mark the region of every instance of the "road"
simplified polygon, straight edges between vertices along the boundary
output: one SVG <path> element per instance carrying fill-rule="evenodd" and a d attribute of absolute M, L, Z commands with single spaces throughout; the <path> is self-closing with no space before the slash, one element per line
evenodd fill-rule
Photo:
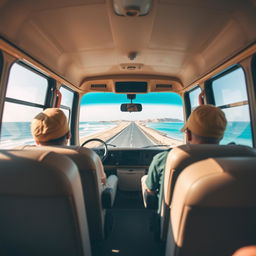
<path fill-rule="evenodd" d="M 154 145 L 154 144 L 140 129 L 134 122 L 130 122 L 132 123 L 126 127 L 122 132 L 118 134 L 107 142 L 107 143 L 115 145 L 119 147 L 132 147 L 130 148 L 137 147 L 142 147 Z"/>

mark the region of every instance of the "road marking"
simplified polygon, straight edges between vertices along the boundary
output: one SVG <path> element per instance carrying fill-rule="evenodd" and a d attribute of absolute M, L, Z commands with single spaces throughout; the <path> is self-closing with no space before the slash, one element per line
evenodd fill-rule
<path fill-rule="evenodd" d="M 132 141 L 133 139 L 133 134 L 134 124 L 133 122 L 131 130 L 130 142 L 130 146 L 132 149 L 133 145 Z"/>
<path fill-rule="evenodd" d="M 153 145 L 157 145 L 144 131 L 137 125 L 138 128 L 145 136 L 152 144 Z M 149 146 L 150 146 L 150 145 L 149 144 Z"/>
<path fill-rule="evenodd" d="M 132 148 L 142 144 L 144 141 L 141 144 L 140 140 L 139 143 L 135 141 L 134 140 L 136 134 L 134 134 L 136 128 L 137 133 L 138 132 L 143 134 L 140 135 L 139 133 L 139 136 L 145 136 L 146 141 L 145 142 L 146 144 L 144 145 L 155 145 L 155 144 L 145 133 L 139 126 L 134 123 L 132 123 L 128 126 L 117 135 L 113 138 L 110 140 L 106 142 L 111 143 L 115 143 L 114 141 L 119 138 L 120 135 L 124 136 L 123 133 L 127 133 L 125 137 L 127 138 L 127 143 L 125 143 L 126 146 Z M 123 140 L 118 139 L 120 140 L 120 143 L 116 142 L 118 146 L 122 144 L 123 146 L 124 142 L 124 138 Z M 129 134 L 128 132 L 129 130 Z M 142 146 L 138 146 L 140 147 Z"/>
<path fill-rule="evenodd" d="M 114 136 L 114 138 L 113 138 L 109 141 L 107 142 L 110 143 L 121 135 L 129 126 L 126 127 L 126 128 L 121 131 L 118 135 Z"/>

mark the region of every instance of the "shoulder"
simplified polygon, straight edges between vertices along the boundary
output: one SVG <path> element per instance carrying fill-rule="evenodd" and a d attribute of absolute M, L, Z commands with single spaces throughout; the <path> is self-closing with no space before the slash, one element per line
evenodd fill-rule
<path fill-rule="evenodd" d="M 169 150 L 165 151 L 159 153 L 154 156 L 154 161 L 155 159 L 158 160 L 165 160 L 167 157 L 169 153 Z"/>
<path fill-rule="evenodd" d="M 158 169 L 163 168 L 166 162 L 168 154 L 169 154 L 169 151 L 165 151 L 161 152 L 155 155 L 152 162 L 151 161 L 151 166 Z"/>

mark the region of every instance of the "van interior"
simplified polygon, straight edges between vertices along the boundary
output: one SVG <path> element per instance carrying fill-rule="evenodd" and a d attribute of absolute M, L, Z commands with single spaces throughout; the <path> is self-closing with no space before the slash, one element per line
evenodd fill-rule
<path fill-rule="evenodd" d="M 0 200 L 0 254 L 6 256 L 24 255 L 137 256 L 143 255 L 176 256 L 231 256 L 238 248 L 256 244 L 256 168 L 256 0 L 97 0 L 0 0 Z M 220 145 L 190 145 L 182 128 L 195 108 L 204 104 L 214 105 L 224 111 L 227 121 L 227 126 Z M 48 108 L 60 108 L 67 118 L 70 136 L 67 146 L 37 146 L 31 133 L 31 121 L 37 114 Z M 143 197 L 141 178 L 150 171 L 152 161 L 156 155 L 165 152 L 167 156 L 161 183 L 156 192 Z M 101 184 L 101 173 L 105 173 L 108 181 L 105 185 Z"/>

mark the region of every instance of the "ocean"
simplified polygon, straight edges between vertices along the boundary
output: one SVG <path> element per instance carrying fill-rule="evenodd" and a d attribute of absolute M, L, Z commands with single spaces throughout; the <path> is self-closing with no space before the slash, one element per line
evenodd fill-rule
<path fill-rule="evenodd" d="M 79 135 L 81 138 L 87 136 L 100 132 L 106 131 L 116 126 L 118 124 L 114 122 L 80 122 L 79 125 Z"/>
<path fill-rule="evenodd" d="M 12 148 L 16 146 L 21 145 L 34 144 L 34 141 L 30 131 L 30 122 L 3 122 L 2 124 L 1 131 L 0 144 L 0 148 Z"/>
<path fill-rule="evenodd" d="M 250 122 L 228 122 L 224 137 L 221 141 L 220 145 L 221 144 L 227 144 L 233 142 L 237 144 L 247 145 L 248 146 L 252 146 L 252 136 Z M 175 139 L 182 140 L 183 140 L 183 133 L 179 131 L 183 127 L 184 123 L 182 122 L 166 122 L 164 123 L 148 123 L 147 126 L 151 128 L 155 129 L 164 133 L 168 136 Z"/>
<path fill-rule="evenodd" d="M 34 142 L 30 132 L 30 122 L 6 122 L 2 124 L 2 129 L 0 143 L 0 148 L 12 148 L 19 145 L 30 144 L 34 144 Z M 235 142 L 237 144 L 241 144 L 245 145 L 252 146 L 252 135 L 250 126 L 250 122 L 229 122 L 223 139 L 220 144 L 227 144 L 231 142 Z M 163 133 L 172 138 L 179 140 L 183 140 L 183 133 L 180 132 L 181 127 L 183 126 L 183 122 L 167 122 L 161 123 L 147 123 L 147 126 Z M 91 135 L 99 132 L 108 130 L 116 126 L 116 122 L 81 122 L 79 127 L 79 131 L 80 137 Z"/>
<path fill-rule="evenodd" d="M 147 127 L 151 128 L 164 133 L 165 134 L 169 137 L 179 140 L 183 140 L 183 133 L 180 132 L 180 129 L 183 127 L 184 123 L 182 122 L 167 122 L 159 123 L 161 122 L 158 122 L 154 123 L 147 123 Z"/>

